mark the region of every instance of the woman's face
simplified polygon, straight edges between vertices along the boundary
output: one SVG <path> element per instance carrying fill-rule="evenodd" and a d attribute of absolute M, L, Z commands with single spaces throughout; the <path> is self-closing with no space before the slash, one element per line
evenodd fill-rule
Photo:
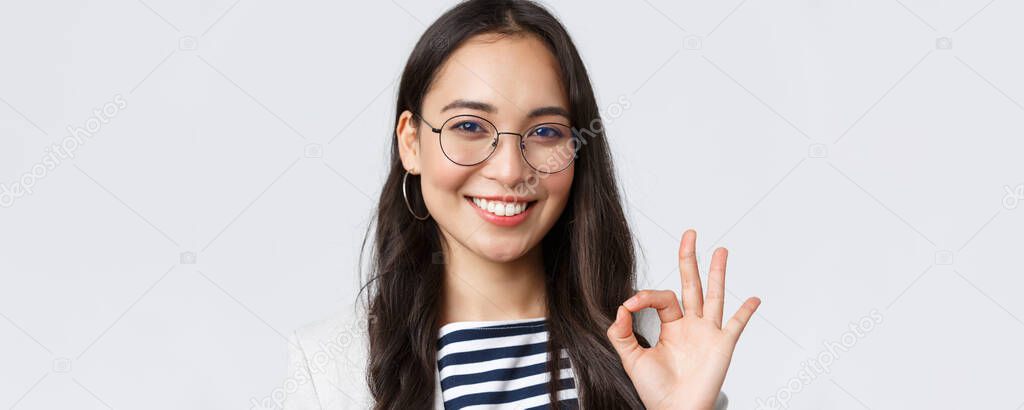
<path fill-rule="evenodd" d="M 560 216 L 566 205 L 574 173 L 574 164 L 555 174 L 539 173 L 526 162 L 520 150 L 518 135 L 501 134 L 496 150 L 484 162 L 471 166 L 457 165 L 447 158 L 439 143 L 439 136 L 421 121 L 416 129 L 412 125 L 413 114 L 407 111 L 400 117 L 397 129 L 401 158 L 406 169 L 421 175 L 422 192 L 428 210 L 452 246 L 460 246 L 487 260 L 502 262 L 515 260 L 536 246 Z M 532 36 L 500 36 L 488 34 L 471 38 L 458 48 L 440 68 L 424 98 L 421 115 L 431 125 L 439 127 L 454 115 L 471 114 L 488 119 L 501 132 L 524 133 L 530 126 L 546 122 L 555 122 L 570 125 L 568 101 L 555 58 L 540 40 Z M 502 216 L 505 210 L 516 212 L 525 205 L 525 212 L 511 216 Z M 482 199 L 498 203 L 488 206 L 493 212 L 481 208 Z"/>

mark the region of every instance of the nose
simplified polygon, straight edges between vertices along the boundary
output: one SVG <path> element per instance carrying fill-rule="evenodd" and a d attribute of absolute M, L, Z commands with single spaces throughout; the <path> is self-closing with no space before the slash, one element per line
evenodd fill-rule
<path fill-rule="evenodd" d="M 484 167 L 481 171 L 484 176 L 497 181 L 508 187 L 514 187 L 526 179 L 530 168 L 523 157 L 520 147 L 520 139 L 519 135 L 508 133 L 499 134 L 498 144 L 491 156 L 485 163 Z"/>

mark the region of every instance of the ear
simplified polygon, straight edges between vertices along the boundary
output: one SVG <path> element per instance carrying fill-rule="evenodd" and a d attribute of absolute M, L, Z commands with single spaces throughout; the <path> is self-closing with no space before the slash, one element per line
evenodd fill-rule
<path fill-rule="evenodd" d="M 405 110 L 400 116 L 395 130 L 400 157 L 404 168 L 414 175 L 420 174 L 420 147 L 418 135 L 418 127 L 415 125 L 420 123 L 415 120 L 411 111 Z"/>

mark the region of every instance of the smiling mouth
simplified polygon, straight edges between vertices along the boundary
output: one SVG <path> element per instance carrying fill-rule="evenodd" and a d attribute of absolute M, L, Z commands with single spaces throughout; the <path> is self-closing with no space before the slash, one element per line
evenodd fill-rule
<path fill-rule="evenodd" d="M 481 210 L 496 216 L 507 217 L 518 215 L 524 212 L 531 206 L 537 202 L 536 200 L 527 202 L 509 202 L 472 197 L 464 197 Z"/>

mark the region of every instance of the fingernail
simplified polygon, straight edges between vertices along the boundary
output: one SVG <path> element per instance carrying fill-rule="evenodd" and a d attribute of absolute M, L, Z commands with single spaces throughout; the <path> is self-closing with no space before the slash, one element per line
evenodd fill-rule
<path fill-rule="evenodd" d="M 634 307 L 637 302 L 638 304 L 637 298 L 638 297 L 634 296 L 622 304 L 624 305 L 628 308 L 630 308 Z"/>

